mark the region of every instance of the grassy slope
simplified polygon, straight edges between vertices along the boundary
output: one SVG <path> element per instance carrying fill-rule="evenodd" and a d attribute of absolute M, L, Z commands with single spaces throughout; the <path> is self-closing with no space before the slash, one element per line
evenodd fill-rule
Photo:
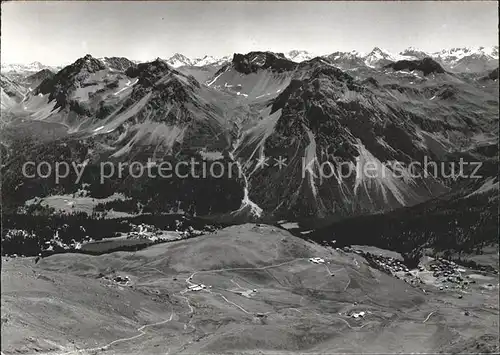
<path fill-rule="evenodd" d="M 102 352 L 111 354 L 176 353 L 215 353 L 252 354 L 258 351 L 268 354 L 309 351 L 320 353 L 343 351 L 366 352 L 388 352 L 439 351 L 458 341 L 474 342 L 479 335 L 497 334 L 498 300 L 495 290 L 465 294 L 462 300 L 456 299 L 455 291 L 441 292 L 429 286 L 426 293 L 370 267 L 361 256 L 328 249 L 302 240 L 274 227 L 249 225 L 228 227 L 212 235 L 154 246 L 134 253 L 120 252 L 99 256 L 61 254 L 45 258 L 35 265 L 31 259 L 12 259 L 2 264 L 2 351 L 7 354 L 17 351 L 60 353 L 78 348 L 94 348 L 121 339 Z M 129 275 L 132 286 L 119 286 L 99 276 Z M 191 282 L 213 286 L 202 292 L 186 292 L 186 286 Z M 324 257 L 330 263 L 321 265 L 308 262 L 307 257 Z M 348 316 L 352 311 L 369 311 L 363 319 L 356 320 Z M 463 309 L 471 310 L 473 317 L 463 316 Z"/>

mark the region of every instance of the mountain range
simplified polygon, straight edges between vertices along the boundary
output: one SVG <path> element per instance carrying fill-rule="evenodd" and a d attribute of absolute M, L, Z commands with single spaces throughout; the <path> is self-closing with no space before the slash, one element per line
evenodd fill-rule
<path fill-rule="evenodd" d="M 171 57 L 165 60 L 167 63 L 175 68 L 183 66 L 198 66 L 198 67 L 210 65 L 220 65 L 230 61 L 231 58 L 228 56 L 217 58 L 207 55 L 201 58 L 197 58 L 191 59 L 181 54 L 177 53 Z"/>
<path fill-rule="evenodd" d="M 426 52 L 413 47 L 409 47 L 399 53 L 395 53 L 376 47 L 369 52 L 360 52 L 355 50 L 348 52 L 339 51 L 320 55 L 313 54 L 305 50 L 293 50 L 283 54 L 286 58 L 296 62 L 306 61 L 318 56 L 327 58 L 344 69 L 362 66 L 382 66 L 398 60 L 411 60 L 429 57 L 433 58 L 449 70 L 457 72 L 479 72 L 493 69 L 498 66 L 498 45 L 489 47 L 478 47 L 472 48 L 466 47 L 447 49 L 434 52 Z M 198 58 L 191 58 L 179 53 L 165 59 L 167 63 L 175 68 L 184 67 L 194 67 L 219 66 L 231 61 L 232 56 L 228 55 L 221 57 L 216 57 L 208 55 Z M 12 73 L 35 72 L 45 69 L 57 70 L 62 68 L 61 66 L 53 67 L 44 65 L 38 61 L 28 64 L 2 64 L 1 72 L 6 73 Z M 140 61 L 131 60 L 136 64 Z"/>
<path fill-rule="evenodd" d="M 234 210 L 226 210 L 227 202 L 216 208 L 214 203 L 198 209 L 198 214 L 211 214 L 218 209 L 222 219 L 272 218 L 325 220 L 382 212 L 414 205 L 438 196 L 451 188 L 451 183 L 444 178 L 415 179 L 388 177 L 368 178 L 355 173 L 343 179 L 339 174 L 342 167 L 350 166 L 356 171 L 359 164 L 370 162 L 384 171 L 387 162 L 395 161 L 404 164 L 422 160 L 424 156 L 437 160 L 448 159 L 450 152 L 474 149 L 481 142 L 489 144 L 498 138 L 497 117 L 496 82 L 483 74 L 474 77 L 450 72 L 433 58 L 413 59 L 400 55 L 398 60 L 376 47 L 364 57 L 355 52 L 318 57 L 298 63 L 290 60 L 283 53 L 263 52 L 235 54 L 230 62 L 215 62 L 211 65 L 172 67 L 171 61 L 158 58 L 151 62 L 138 64 L 126 58 L 115 57 L 98 59 L 88 55 L 54 74 L 46 69 L 21 81 L 2 75 L 3 119 L 8 138 L 2 142 L 7 152 L 14 152 L 19 135 L 28 140 L 26 129 L 34 129 L 33 139 L 59 142 L 76 141 L 83 145 L 82 158 L 95 164 L 108 158 L 120 161 L 151 158 L 157 162 L 170 156 L 197 157 L 208 152 L 239 163 L 238 169 L 244 177 L 232 181 L 228 186 L 241 192 L 229 205 L 240 206 Z M 279 159 L 287 161 L 284 169 L 260 168 L 254 162 Z M 169 209 L 188 202 L 184 196 L 167 203 Z M 330 179 L 324 179 L 319 175 L 326 165 L 330 171 Z M 449 51 L 459 60 L 463 60 L 465 51 Z M 348 59 L 345 72 L 338 63 L 343 57 Z M 29 83 L 40 83 L 34 89 Z M 176 60 L 187 60 L 179 55 Z M 303 52 L 292 53 L 303 56 Z"/>
<path fill-rule="evenodd" d="M 494 69 L 498 64 L 498 45 L 493 47 L 461 48 L 455 48 L 433 52 L 426 52 L 410 47 L 398 53 L 392 53 L 386 50 L 376 47 L 371 51 L 366 53 L 356 51 L 346 52 L 335 52 L 328 54 L 319 55 L 333 60 L 343 66 L 344 62 L 356 62 L 358 66 L 363 65 L 374 67 L 375 66 L 379 67 L 398 60 L 408 60 L 421 59 L 425 57 L 431 57 L 450 70 L 454 71 L 473 72 L 477 72 Z M 167 59 L 167 63 L 175 67 L 194 66 L 221 65 L 230 61 L 232 56 L 226 56 L 219 58 L 211 56 L 206 56 L 202 58 L 192 59 L 178 53 Z M 301 62 L 306 61 L 318 56 L 307 51 L 303 50 L 293 50 L 283 54 L 286 58 L 296 62 Z"/>
<path fill-rule="evenodd" d="M 304 51 L 283 52 L 253 51 L 219 59 L 208 57 L 192 60 L 179 54 L 171 58 L 139 62 L 122 57 L 96 58 L 89 54 L 59 69 L 39 65 L 0 74 L 1 100 L 0 142 L 2 189 L 2 333 L 2 352 L 11 353 L 181 353 L 185 354 L 324 353 L 343 350 L 354 352 L 447 353 L 498 352 L 498 209 L 499 115 L 498 55 L 497 51 L 456 49 L 429 55 L 413 48 L 396 55 L 376 47 L 368 53 L 338 52 L 316 57 Z"/>

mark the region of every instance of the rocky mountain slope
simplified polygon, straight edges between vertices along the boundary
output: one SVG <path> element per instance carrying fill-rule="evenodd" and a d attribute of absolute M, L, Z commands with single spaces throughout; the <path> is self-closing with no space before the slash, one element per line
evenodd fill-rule
<path fill-rule="evenodd" d="M 1 101 L 1 107 L 2 111 L 7 110 L 15 106 L 23 100 L 28 91 L 27 88 L 20 84 L 15 80 L 12 79 L 5 75 L 0 74 L 0 79 Z"/>
<path fill-rule="evenodd" d="M 413 178 L 406 167 L 398 177 L 393 173 L 396 168 L 424 158 L 437 161 L 452 159 L 450 153 L 474 148 L 481 142 L 491 142 L 497 139 L 498 88 L 495 82 L 482 82 L 476 77 L 449 73 L 432 59 L 396 61 L 378 68 L 388 58 L 383 50 L 377 49 L 364 59 L 371 65 L 362 70 L 354 68 L 355 60 L 347 71 L 337 68 L 338 54 L 325 58 L 319 57 L 299 63 L 287 59 L 283 53 L 253 52 L 234 55 L 231 62 L 223 65 L 206 80 L 198 80 L 187 71 L 178 71 L 165 61 L 158 59 L 152 62 L 136 64 L 123 58 L 96 59 L 88 55 L 43 81 L 33 92 L 28 94 L 21 107 L 14 105 L 6 112 L 7 128 L 3 144 L 10 152 L 16 139 L 48 139 L 65 144 L 72 140 L 84 143 L 83 158 L 95 164 L 109 158 L 119 161 L 146 160 L 150 158 L 157 163 L 174 156 L 201 158 L 207 154 L 238 163 L 234 168 L 240 176 L 232 181 L 243 189 L 238 197 L 241 210 L 225 211 L 224 217 L 253 218 L 336 219 L 365 214 L 378 213 L 414 205 L 442 194 L 451 188 L 447 178 L 439 177 Z M 359 170 L 368 164 L 373 166 L 378 176 L 368 176 Z M 358 54 L 349 53 L 353 61 Z"/>
<path fill-rule="evenodd" d="M 472 111 L 451 99 L 446 93 L 467 91 L 468 100 L 483 100 L 477 86 L 470 85 L 444 73 L 439 65 L 431 60 L 413 63 L 426 73 L 434 72 L 432 79 L 417 79 L 421 84 L 414 87 L 415 78 L 402 80 L 387 73 L 380 84 L 377 80 L 357 82 L 354 78 L 321 59 L 296 64 L 271 53 L 255 52 L 245 55 L 236 55 L 231 66 L 221 69 L 210 86 L 225 91 L 234 91 L 246 101 L 267 100 L 270 108 L 256 125 L 243 132 L 235 153 L 245 161 L 260 161 L 274 165 L 279 157 L 286 159 L 286 167 L 249 167 L 248 174 L 250 186 L 269 186 L 268 189 L 250 188 L 250 199 L 266 210 L 286 218 L 286 211 L 294 211 L 301 216 L 349 215 L 412 205 L 447 189 L 442 181 L 394 179 L 388 177 L 371 179 L 354 173 L 342 181 L 339 167 L 351 165 L 356 172 L 356 165 L 371 162 L 381 169 L 386 169 L 386 163 L 395 160 L 404 163 L 414 160 L 421 160 L 426 156 L 436 159 L 442 158 L 444 151 L 436 148 L 437 137 L 452 131 L 457 135 L 455 141 L 446 142 L 447 147 L 455 146 L 474 131 L 478 134 L 492 127 L 496 119 L 494 113 L 496 105 L 492 95 L 487 97 L 490 103 L 483 107 L 488 119 L 479 121 Z M 324 169 L 329 178 L 322 178 L 320 169 Z M 427 118 L 431 115 L 441 115 L 439 120 Z M 439 102 L 434 102 L 436 94 L 441 98 Z"/>
<path fill-rule="evenodd" d="M 424 58 L 419 60 L 402 60 L 394 62 L 388 64 L 383 68 L 390 68 L 397 71 L 401 71 L 405 70 L 411 72 L 416 71 L 420 71 L 425 76 L 426 76 L 432 73 L 442 74 L 446 72 L 441 66 L 441 65 L 429 57 Z"/>
<path fill-rule="evenodd" d="M 111 69 L 113 69 L 119 71 L 124 71 L 131 67 L 133 67 L 137 64 L 132 61 L 126 58 L 122 57 L 105 57 L 100 59 L 104 64 L 106 66 Z"/>
<path fill-rule="evenodd" d="M 312 240 L 322 243 L 334 241 L 338 246 L 354 244 L 363 245 L 367 244 L 398 251 L 404 255 L 410 263 L 415 263 L 427 252 L 432 254 L 439 253 L 459 259 L 461 255 L 480 253 L 484 247 L 498 244 L 495 238 L 498 230 L 498 209 L 499 183 L 497 174 L 498 160 L 498 153 L 489 159 L 482 158 L 483 163 L 476 179 L 463 179 L 454 185 L 451 191 L 420 204 L 408 208 L 395 210 L 381 216 L 368 216 L 352 218 L 320 228 L 306 236 Z M 493 152 L 496 147 L 491 146 L 486 148 Z"/>

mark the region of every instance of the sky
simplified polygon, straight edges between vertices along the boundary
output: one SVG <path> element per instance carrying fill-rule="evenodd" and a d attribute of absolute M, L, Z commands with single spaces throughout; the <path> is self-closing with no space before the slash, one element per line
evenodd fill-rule
<path fill-rule="evenodd" d="M 376 46 L 396 53 L 410 46 L 431 52 L 456 47 L 492 46 L 498 44 L 498 27 L 497 2 L 418 1 L 414 2 L 314 2 L 310 1 L 292 2 L 285 1 L 273 2 L 178 1 L 148 2 L 33 1 L 29 2 L 3 2 L 1 6 L 1 63 L 27 63 L 38 61 L 48 65 L 67 64 L 86 54 L 96 57 L 121 56 L 137 60 L 147 60 L 170 57 L 177 52 L 193 58 L 211 55 L 218 57 L 257 50 L 270 50 L 276 52 L 287 52 L 295 49 L 308 51 L 318 55 L 341 51 L 357 50 L 367 52 Z"/>

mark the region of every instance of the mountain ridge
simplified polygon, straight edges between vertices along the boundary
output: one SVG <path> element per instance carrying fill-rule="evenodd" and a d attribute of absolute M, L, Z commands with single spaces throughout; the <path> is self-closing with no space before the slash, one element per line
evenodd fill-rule
<path fill-rule="evenodd" d="M 457 71 L 473 72 L 493 70 L 498 64 L 498 46 L 458 47 L 436 51 L 424 51 L 414 47 L 409 47 L 398 52 L 391 52 L 376 46 L 369 52 L 363 52 L 355 50 L 347 51 L 336 51 L 319 55 L 313 54 L 305 50 L 292 50 L 285 53 L 285 57 L 296 62 L 306 61 L 318 56 L 332 59 L 342 65 L 342 56 L 353 63 L 356 62 L 358 67 L 363 63 L 368 66 L 375 66 L 380 67 L 388 64 L 388 61 L 423 59 L 425 57 L 430 57 L 449 69 Z M 167 63 L 175 68 L 184 67 L 196 67 L 221 66 L 229 62 L 234 55 L 218 56 L 206 55 L 202 57 L 190 58 L 180 53 L 176 53 L 166 59 Z M 2 72 L 9 74 L 29 72 L 35 72 L 45 69 L 56 71 L 62 66 L 48 66 L 36 61 L 29 64 L 2 63 Z M 133 60 L 129 62 L 136 64 L 144 61 Z"/>

